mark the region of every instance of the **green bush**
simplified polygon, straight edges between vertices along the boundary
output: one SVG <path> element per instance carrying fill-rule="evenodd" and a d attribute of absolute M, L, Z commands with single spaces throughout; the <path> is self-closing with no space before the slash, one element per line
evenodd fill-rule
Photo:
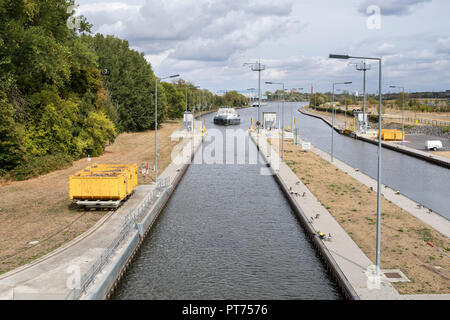
<path fill-rule="evenodd" d="M 64 154 L 60 154 L 56 155 L 48 155 L 31 157 L 27 157 L 25 161 L 9 173 L 10 177 L 16 180 L 24 180 L 39 176 L 51 172 L 55 170 L 62 169 L 69 167 L 72 163 L 73 159 L 70 155 Z"/>

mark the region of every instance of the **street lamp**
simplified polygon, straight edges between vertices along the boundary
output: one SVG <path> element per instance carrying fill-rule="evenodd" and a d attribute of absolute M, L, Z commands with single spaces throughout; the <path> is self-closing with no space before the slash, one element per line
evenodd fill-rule
<path fill-rule="evenodd" d="M 261 101 L 261 71 L 264 71 L 266 68 L 266 66 L 262 64 L 261 65 L 260 59 L 258 62 L 254 63 L 244 63 L 244 66 L 248 66 L 250 67 L 252 71 L 257 71 L 258 73 L 258 121 L 260 121 L 260 117 Z"/>
<path fill-rule="evenodd" d="M 332 103 L 332 117 L 331 136 L 331 162 L 335 161 L 334 160 L 334 128 L 335 110 L 334 96 L 335 90 L 335 86 L 338 85 L 343 85 L 352 84 L 352 82 L 341 82 L 339 83 L 333 83 Z"/>
<path fill-rule="evenodd" d="M 254 92 L 258 91 L 257 90 L 256 88 L 250 88 L 245 91 L 247 91 L 251 92 L 252 96 L 251 99 L 253 105 L 254 99 L 255 101 Z"/>
<path fill-rule="evenodd" d="M 402 144 L 404 143 L 405 139 L 404 121 L 404 108 L 405 92 L 405 88 L 401 86 L 390 86 L 390 88 L 397 88 L 402 89 Z"/>
<path fill-rule="evenodd" d="M 294 132 L 294 116 L 293 109 L 296 107 L 292 106 L 291 107 L 291 115 L 292 133 Z M 294 89 L 302 91 L 305 89 L 303 88 L 294 88 Z"/>
<path fill-rule="evenodd" d="M 355 63 L 357 71 L 363 71 L 363 96 L 364 94 L 363 101 L 363 110 L 364 124 L 363 128 L 365 134 L 367 130 L 366 111 L 366 100 L 367 102 L 366 93 L 366 72 L 369 70 L 371 70 L 371 65 L 366 63 L 367 62 L 363 60 L 361 63 Z"/>
<path fill-rule="evenodd" d="M 179 77 L 178 73 L 177 75 L 174 75 L 162 78 L 159 79 L 159 78 L 155 76 L 155 182 L 157 185 L 158 179 L 158 166 L 157 168 L 158 162 L 157 141 L 157 136 L 158 118 L 157 120 L 158 111 L 157 113 L 158 107 L 158 80 L 161 81 L 167 79 L 175 78 Z"/>
<path fill-rule="evenodd" d="M 285 87 L 284 83 L 272 82 L 265 82 L 266 84 L 271 85 L 281 85 L 282 87 L 283 96 L 282 105 L 282 110 L 281 114 L 282 118 L 281 124 L 282 122 L 282 161 L 284 161 L 284 109 L 285 91 Z"/>
<path fill-rule="evenodd" d="M 382 147 L 382 141 L 381 137 L 382 127 L 382 58 L 368 57 L 358 57 L 346 55 L 342 55 L 330 54 L 328 58 L 335 59 L 343 59 L 347 60 L 350 59 L 371 60 L 375 60 L 379 62 L 379 127 L 378 155 L 378 157 L 377 197 L 377 229 L 376 252 L 376 272 L 377 276 L 380 276 L 380 261 L 381 239 L 381 175 Z"/>

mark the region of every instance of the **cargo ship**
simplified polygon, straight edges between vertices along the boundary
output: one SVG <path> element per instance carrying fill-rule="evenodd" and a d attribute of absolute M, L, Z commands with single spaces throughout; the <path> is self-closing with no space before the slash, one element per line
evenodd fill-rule
<path fill-rule="evenodd" d="M 214 118 L 214 124 L 223 125 L 236 125 L 240 124 L 240 116 L 239 116 L 234 108 L 220 108 Z"/>

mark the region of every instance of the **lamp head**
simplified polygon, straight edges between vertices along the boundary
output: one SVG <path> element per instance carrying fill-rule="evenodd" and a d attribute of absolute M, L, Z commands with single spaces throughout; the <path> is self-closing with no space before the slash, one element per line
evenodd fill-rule
<path fill-rule="evenodd" d="M 344 55 L 330 54 L 329 57 L 331 59 L 350 59 L 350 56 L 348 55 Z"/>

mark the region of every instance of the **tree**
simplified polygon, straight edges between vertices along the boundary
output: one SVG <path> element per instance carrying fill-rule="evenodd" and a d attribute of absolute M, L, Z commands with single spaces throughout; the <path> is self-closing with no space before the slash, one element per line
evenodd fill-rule
<path fill-rule="evenodd" d="M 2 98 L 0 102 L 0 175 L 2 170 L 10 170 L 14 168 L 22 162 L 25 154 L 25 150 L 22 145 L 23 135 L 23 127 L 16 123 L 14 119 L 14 115 L 15 111 L 13 106 L 7 102 Z"/>
<path fill-rule="evenodd" d="M 101 154 L 106 143 L 114 140 L 115 134 L 114 125 L 106 115 L 113 114 L 110 103 L 107 101 L 97 64 L 97 56 L 76 32 L 89 32 L 90 26 L 83 17 L 80 28 L 76 30 L 68 28 L 66 23 L 71 13 L 67 13 L 70 6 L 74 4 L 74 0 L 28 0 L 24 1 L 0 0 L 0 92 L 1 106 L 0 129 L 0 170 L 20 173 L 20 178 L 26 178 L 38 172 L 43 173 L 57 168 L 64 161 L 78 158 L 92 151 Z M 89 130 L 92 121 L 100 123 L 95 130 Z M 32 170 L 29 166 L 35 166 L 46 169 Z"/>
<path fill-rule="evenodd" d="M 110 72 L 103 76 L 103 80 L 108 90 L 111 100 L 117 104 L 117 112 L 119 116 L 118 125 L 120 131 L 144 131 L 154 128 L 154 110 L 155 76 L 151 66 L 146 60 L 143 53 L 130 49 L 128 42 L 112 36 L 105 36 L 98 34 L 93 37 L 89 36 L 82 37 L 86 41 L 99 57 L 98 62 L 100 69 L 106 69 Z M 167 102 L 164 92 L 163 86 L 159 83 L 158 88 L 158 122 L 161 123 L 167 117 Z"/>
<path fill-rule="evenodd" d="M 163 82 L 162 84 L 163 86 L 168 105 L 168 112 L 167 116 L 171 119 L 175 119 L 183 117 L 183 114 L 185 110 L 185 96 L 183 93 L 175 84 L 171 83 Z"/>

